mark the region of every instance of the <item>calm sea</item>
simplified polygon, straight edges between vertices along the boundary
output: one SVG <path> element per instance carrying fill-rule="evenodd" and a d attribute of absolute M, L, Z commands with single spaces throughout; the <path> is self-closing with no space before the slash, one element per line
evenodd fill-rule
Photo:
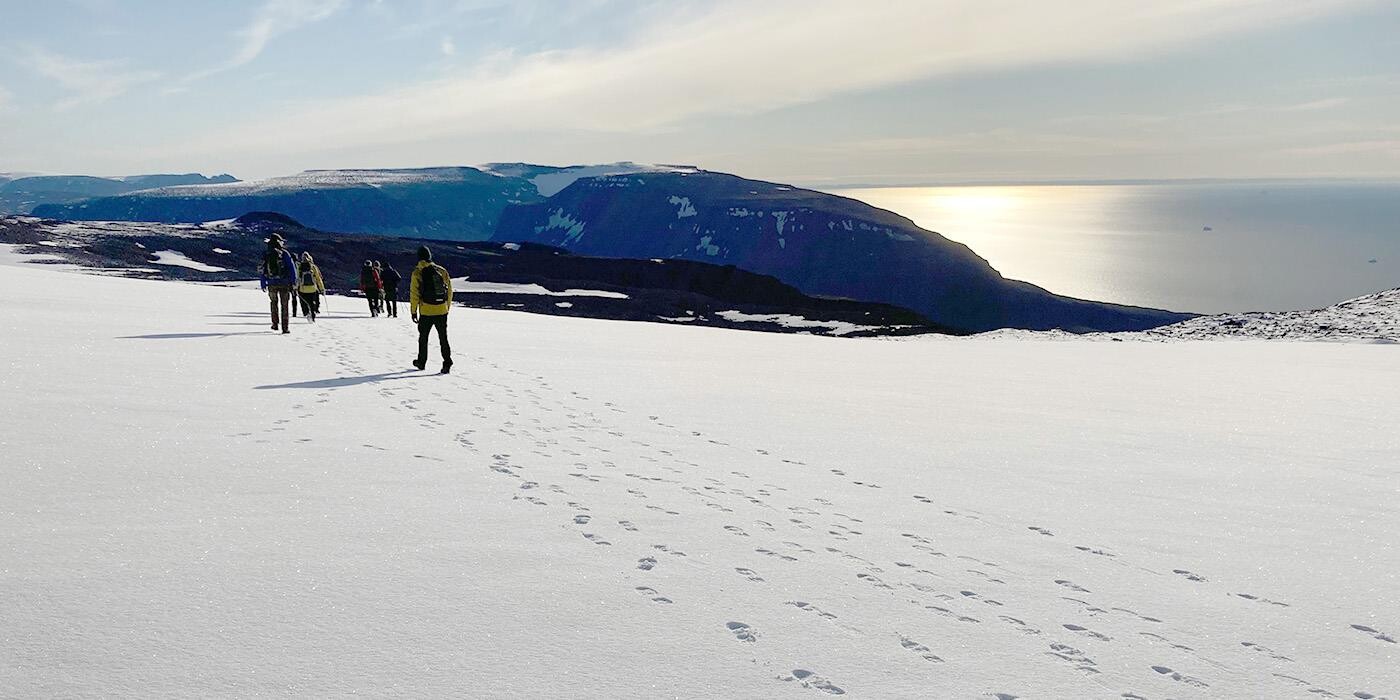
<path fill-rule="evenodd" d="M 904 215 L 921 226 L 969 246 L 1006 277 L 1028 281 L 1058 293 L 1081 298 L 1202 313 L 1316 308 L 1368 293 L 1400 286 L 1400 183 L 1280 182 L 1196 184 L 897 187 L 828 190 Z"/>

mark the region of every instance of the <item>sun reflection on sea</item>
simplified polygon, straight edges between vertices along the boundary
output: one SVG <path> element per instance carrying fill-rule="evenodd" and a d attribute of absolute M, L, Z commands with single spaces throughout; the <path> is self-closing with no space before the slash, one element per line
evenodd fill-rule
<path fill-rule="evenodd" d="M 1111 187 L 1077 186 L 975 186 L 967 187 L 873 188 L 843 190 L 839 193 L 904 215 L 920 226 L 970 247 L 1007 278 L 1026 280 L 1059 293 L 1082 298 L 1109 300 L 1123 299 L 1123 289 L 1114 277 L 1122 273 L 1122 259 L 1113 253 L 1115 235 L 1132 235 L 1129 231 L 1114 230 L 1109 221 L 1121 194 Z"/>

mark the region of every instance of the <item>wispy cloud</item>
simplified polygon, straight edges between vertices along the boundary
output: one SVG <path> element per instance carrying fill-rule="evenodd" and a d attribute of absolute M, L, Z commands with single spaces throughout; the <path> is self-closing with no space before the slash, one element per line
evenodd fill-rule
<path fill-rule="evenodd" d="M 456 47 L 455 43 L 451 37 L 443 37 L 440 42 L 440 52 L 445 56 L 451 57 L 456 54 Z"/>
<path fill-rule="evenodd" d="M 1307 156 L 1324 156 L 1354 154 L 1359 153 L 1400 157 L 1400 139 L 1371 139 L 1365 140 L 1346 141 L 1286 149 L 1285 153 Z"/>
<path fill-rule="evenodd" d="M 125 62 L 116 60 L 101 60 L 87 61 L 73 58 L 31 45 L 25 53 L 23 61 L 39 74 L 55 82 L 72 94 L 54 105 L 60 111 L 83 105 L 101 103 L 122 95 L 137 86 L 157 80 L 162 74 L 155 71 L 128 68 Z"/>
<path fill-rule="evenodd" d="M 656 129 L 705 115 L 758 113 L 840 95 L 935 77 L 1037 65 L 1125 60 L 1182 48 L 1226 36 L 1309 19 L 1363 3 L 1367 0 L 1320 0 L 1308 3 L 1278 3 L 1261 0 L 1202 0 L 1173 4 L 1086 0 L 1029 4 L 1015 0 L 908 0 L 858 4 L 840 0 L 777 0 L 761 3 L 727 1 L 671 5 L 634 29 L 631 40 L 597 48 L 496 56 L 448 77 L 379 93 L 309 104 L 217 134 L 194 146 L 205 150 L 288 149 L 303 152 L 377 144 L 401 143 L 472 133 L 550 129 L 625 131 Z"/>
<path fill-rule="evenodd" d="M 266 0 L 254 15 L 250 23 L 235 33 L 239 41 L 237 48 L 230 58 L 218 66 L 191 74 L 185 81 L 194 81 L 243 66 L 255 60 L 275 38 L 305 25 L 327 19 L 345 6 L 347 0 Z"/>
<path fill-rule="evenodd" d="M 1289 111 L 1293 112 L 1302 111 L 1314 111 L 1330 109 L 1341 106 L 1349 102 L 1349 98 L 1341 97 L 1332 97 L 1295 104 L 1284 107 L 1281 111 Z"/>

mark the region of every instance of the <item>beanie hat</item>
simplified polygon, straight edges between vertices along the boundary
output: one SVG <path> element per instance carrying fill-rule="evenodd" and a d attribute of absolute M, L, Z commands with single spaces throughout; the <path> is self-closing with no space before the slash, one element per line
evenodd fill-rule
<path fill-rule="evenodd" d="M 429 248 L 425 245 L 418 247 L 417 254 L 418 260 L 431 262 L 432 258 L 432 254 Z"/>

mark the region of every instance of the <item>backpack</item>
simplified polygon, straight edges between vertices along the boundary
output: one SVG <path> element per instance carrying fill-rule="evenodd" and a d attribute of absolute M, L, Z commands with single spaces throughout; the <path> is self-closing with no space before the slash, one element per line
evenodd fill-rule
<path fill-rule="evenodd" d="M 445 278 L 446 270 L 435 264 L 430 264 L 421 269 L 420 275 L 419 296 L 421 303 L 437 305 L 449 302 Z"/>
<path fill-rule="evenodd" d="M 301 273 L 301 287 L 304 289 L 309 287 L 314 290 L 316 289 L 314 270 L 310 264 L 303 266 Z"/>
<path fill-rule="evenodd" d="M 360 277 L 362 289 L 367 293 L 377 293 L 382 285 L 376 272 L 371 268 L 362 268 Z"/>
<path fill-rule="evenodd" d="M 287 272 L 285 268 L 284 254 L 282 249 L 269 249 L 265 254 L 263 263 L 266 276 L 269 280 L 277 281 L 284 280 Z"/>

